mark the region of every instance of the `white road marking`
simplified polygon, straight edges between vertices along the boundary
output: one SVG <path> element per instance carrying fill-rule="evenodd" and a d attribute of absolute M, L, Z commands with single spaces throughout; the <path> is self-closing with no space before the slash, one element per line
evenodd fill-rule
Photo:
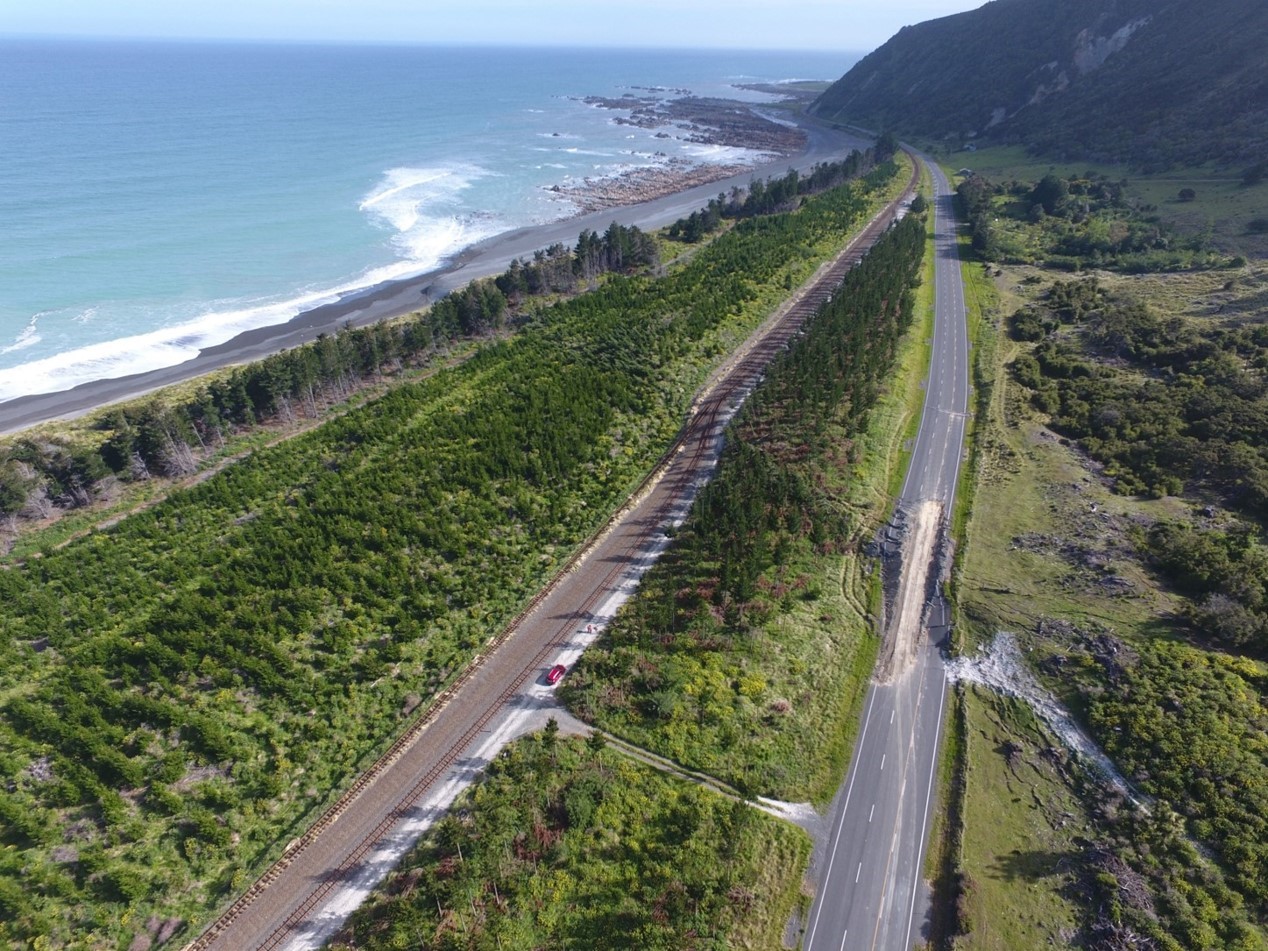
<path fill-rule="evenodd" d="M 842 807 L 841 818 L 833 841 L 828 864 L 823 880 L 823 885 L 825 889 L 831 880 L 831 873 L 841 833 L 843 829 L 850 799 L 857 774 L 857 769 L 852 772 L 850 782 L 847 788 L 847 795 Z M 874 688 L 860 736 L 858 747 L 861 751 L 864 744 L 876 696 Z M 817 924 L 822 912 L 823 902 L 819 901 L 817 905 L 816 912 L 806 939 L 805 947 L 810 949 Z"/>
<path fill-rule="evenodd" d="M 917 868 L 921 862 L 932 799 L 932 789 L 934 781 L 934 774 L 938 759 L 936 755 L 931 761 L 926 794 L 926 802 L 920 836 L 918 840 L 917 861 Z M 940 737 L 947 682 L 945 674 L 942 674 L 941 681 L 940 700 L 938 716 L 935 721 L 935 732 L 933 748 L 937 750 Z M 918 888 L 913 887 L 907 932 L 903 947 L 910 947 L 911 932 L 913 927 L 915 906 Z"/>
<path fill-rule="evenodd" d="M 957 267 L 958 257 L 954 230 L 943 233 L 949 201 L 946 180 L 936 168 L 932 168 L 937 193 L 934 205 L 934 226 L 938 256 L 949 258 L 951 270 L 939 263 L 938 302 L 931 345 L 937 357 L 929 374 L 922 415 L 928 418 L 930 410 L 945 412 L 952 417 L 942 434 L 941 458 L 933 459 L 936 434 L 922 426 L 900 496 L 908 500 L 908 491 L 922 474 L 920 498 L 953 498 L 959 474 L 958 460 L 945 458 L 952 441 L 963 451 L 966 412 L 958 410 L 967 400 L 958 380 L 951 378 L 958 355 L 965 346 L 962 323 L 964 310 L 962 280 Z M 893 882 L 890 867 L 895 860 L 905 814 L 900 808 L 890 848 L 890 859 L 882 876 L 882 907 L 876 910 L 879 926 L 872 945 L 881 933 L 880 927 L 901 905 L 899 880 L 903 874 L 895 867 Z M 931 763 L 920 836 L 916 843 L 916 879 L 912 884 L 906 944 L 909 948 L 919 888 L 919 862 L 924 851 L 932 800 L 932 787 L 937 761 L 936 755 Z M 826 891 L 857 772 L 851 776 L 824 883 Z M 915 756 L 915 728 L 914 724 L 900 773 L 902 777 L 898 800 L 904 802 L 908 770 L 907 765 Z M 946 679 L 941 676 L 941 692 L 933 742 L 937 750 L 945 707 Z M 923 681 L 916 699 L 917 711 L 927 693 L 928 680 Z M 805 947 L 810 948 L 820 915 L 816 914 Z M 936 469 L 936 483 L 929 483 L 930 465 Z M 873 711 L 870 704 L 864 726 L 865 734 Z M 870 805 L 868 823 L 873 823 L 875 802 Z M 845 951 L 848 930 L 843 933 L 840 951 Z M 885 769 L 888 753 L 883 753 L 879 770 Z M 856 883 L 861 881 L 861 861 L 856 870 Z M 895 724 L 896 710 L 891 710 L 890 725 Z M 929 399 L 934 391 L 941 395 L 935 400 Z M 930 668 L 922 664 L 924 678 Z M 958 319 L 950 329 L 943 325 Z M 864 748 L 861 736 L 858 749 Z"/>

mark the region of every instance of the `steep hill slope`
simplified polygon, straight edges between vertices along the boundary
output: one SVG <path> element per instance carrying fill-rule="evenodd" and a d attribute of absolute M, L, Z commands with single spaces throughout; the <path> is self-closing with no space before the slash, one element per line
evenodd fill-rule
<path fill-rule="evenodd" d="M 854 67 L 815 101 L 811 111 L 819 116 L 951 140 L 1017 142 L 1055 158 L 1129 162 L 1144 169 L 1214 161 L 1246 164 L 1263 158 L 1268 135 L 1268 4 L 1251 0 L 996 0 L 976 10 L 905 28 Z"/>

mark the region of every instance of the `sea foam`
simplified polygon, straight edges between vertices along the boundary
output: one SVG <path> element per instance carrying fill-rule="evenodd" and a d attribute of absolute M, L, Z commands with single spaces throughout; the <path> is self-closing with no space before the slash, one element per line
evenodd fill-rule
<path fill-rule="evenodd" d="M 682 150 L 684 155 L 696 161 L 711 164 L 723 164 L 756 165 L 776 157 L 775 154 L 741 147 L 698 143 L 684 143 Z"/>
<path fill-rule="evenodd" d="M 227 342 L 244 331 L 282 324 L 302 313 L 389 281 L 404 279 L 434 269 L 459 250 L 503 229 L 465 224 L 454 219 L 430 219 L 418 217 L 408 235 L 411 257 L 367 271 L 361 277 L 329 289 L 312 290 L 284 300 L 268 302 L 222 302 L 194 319 L 147 333 L 100 342 L 6 369 L 0 376 L 0 402 L 27 395 L 60 392 L 97 379 L 112 379 L 176 365 L 196 356 L 201 350 Z M 33 319 L 22 347 L 38 342 Z"/>
<path fill-rule="evenodd" d="M 366 271 L 357 277 L 330 288 L 305 290 L 285 299 L 269 301 L 224 301 L 210 305 L 205 313 L 172 326 L 141 334 L 95 343 L 6 369 L 0 379 L 0 401 L 41 393 L 60 392 L 97 379 L 112 379 L 176 365 L 197 356 L 200 350 L 226 342 L 244 331 L 281 324 L 311 309 L 390 281 L 405 279 L 436 269 L 459 251 L 510 227 L 495 217 L 435 213 L 456 205 L 458 193 L 487 173 L 476 165 L 456 165 L 430 168 L 393 168 L 384 173 L 382 181 L 361 200 L 358 208 L 395 233 L 391 240 L 399 260 Z M 36 314 L 11 345 L 0 348 L 0 355 L 39 343 Z M 90 320 L 96 311 L 91 308 L 75 319 Z"/>
<path fill-rule="evenodd" d="M 0 355 L 6 354 L 28 348 L 40 342 L 41 338 L 38 332 L 38 321 L 42 314 L 36 314 L 31 317 L 26 325 L 15 338 L 13 343 L 0 348 Z"/>
<path fill-rule="evenodd" d="M 507 229 L 509 225 L 493 216 L 460 215 L 448 210 L 459 207 L 461 194 L 475 182 L 492 174 L 475 164 L 455 164 L 426 168 L 400 167 L 388 170 L 377 187 L 361 201 L 359 208 L 377 222 L 396 231 L 392 243 L 402 260 L 368 272 L 361 284 L 368 286 L 435 268 L 461 249 Z"/>
<path fill-rule="evenodd" d="M 195 357 L 201 349 L 225 342 L 243 331 L 284 322 L 304 310 L 337 300 L 340 291 L 308 293 L 287 301 L 259 304 L 209 312 L 191 321 L 146 333 L 95 343 L 6 369 L 0 377 L 0 401 L 28 395 L 63 391 L 83 383 L 99 379 L 111 379 L 175 365 Z"/>
<path fill-rule="evenodd" d="M 377 187 L 361 201 L 359 208 L 384 221 L 400 232 L 407 231 L 414 227 L 424 208 L 455 204 L 459 194 L 487 172 L 476 165 L 454 165 L 424 168 L 400 167 L 387 170 Z"/>
<path fill-rule="evenodd" d="M 14 148 L 0 152 L 0 210 L 13 253 L 0 256 L 0 401 L 177 364 L 246 330 L 284 323 L 309 308 L 384 282 L 433 271 L 465 247 L 499 232 L 564 217 L 577 209 L 550 188 L 652 162 L 631 147 L 699 160 L 734 161 L 736 154 L 702 155 L 679 139 L 655 139 L 652 131 L 609 123 L 612 113 L 580 102 L 578 95 L 620 95 L 632 76 L 645 76 L 666 90 L 690 88 L 702 95 L 724 95 L 727 74 L 743 79 L 840 71 L 835 54 L 807 63 L 806 54 L 754 54 L 747 68 L 735 66 L 733 54 L 560 51 L 511 53 L 490 59 L 462 50 L 343 50 L 338 57 L 315 57 L 272 47 L 41 44 L 0 41 L 0 87 L 19 85 L 30 92 L 14 100 Z M 175 76 L 200 96 L 171 100 L 155 76 Z M 66 97 L 66 89 L 94 90 L 92 97 Z M 142 111 L 156 119 L 139 128 L 133 120 Z"/>

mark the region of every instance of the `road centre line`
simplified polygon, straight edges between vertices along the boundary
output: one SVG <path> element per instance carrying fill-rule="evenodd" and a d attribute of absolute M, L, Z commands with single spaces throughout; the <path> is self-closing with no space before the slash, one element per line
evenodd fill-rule
<path fill-rule="evenodd" d="M 852 772 L 836 833 L 829 856 L 828 866 L 825 872 L 823 883 L 824 889 L 831 880 L 831 873 L 841 834 L 843 830 L 850 800 L 857 773 L 857 769 Z M 876 690 L 873 686 L 871 698 L 859 740 L 859 749 L 863 748 L 876 696 Z M 811 947 L 815 930 L 822 913 L 823 902 L 819 901 L 815 916 L 805 942 L 805 947 Z"/>

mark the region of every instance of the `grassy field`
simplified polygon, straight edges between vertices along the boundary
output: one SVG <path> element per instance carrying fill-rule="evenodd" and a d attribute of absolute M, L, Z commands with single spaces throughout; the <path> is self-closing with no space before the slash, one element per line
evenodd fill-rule
<path fill-rule="evenodd" d="M 1040 618 L 1059 615 L 1137 630 L 1176 608 L 1176 602 L 1145 576 L 1125 535 L 1136 517 L 1159 518 L 1185 508 L 1178 499 L 1147 500 L 1117 495 L 1089 469 L 1085 456 L 1043 426 L 1006 369 L 1022 348 L 999 329 L 1000 318 L 1018 308 L 1032 290 L 1038 268 L 991 269 L 999 276 L 990 280 L 983 265 L 971 261 L 964 265 L 968 300 L 977 300 L 986 318 L 982 343 L 975 354 L 977 376 L 992 380 L 988 398 L 978 404 L 974 504 L 965 529 L 966 543 L 957 580 L 960 608 L 970 623 L 969 630 L 989 639 L 997 629 L 1032 630 Z M 1131 582 L 1120 596 L 1106 597 L 1103 580 L 1110 572 Z M 1186 280 L 1210 280 L 1210 274 L 1166 276 Z"/>
<path fill-rule="evenodd" d="M 958 647 L 969 654 L 1001 629 L 1029 635 L 1044 617 L 1061 617 L 1131 629 L 1144 626 L 1171 602 L 1143 582 L 1138 570 L 1123 566 L 1141 585 L 1131 597 L 1106 599 L 1098 592 L 1095 579 L 1064 555 L 1060 539 L 1072 539 L 1090 551 L 1111 553 L 1117 532 L 1107 530 L 1106 516 L 1123 520 L 1128 503 L 1091 478 L 1075 453 L 1036 423 L 1008 378 L 1006 367 L 1017 347 L 993 324 L 1001 310 L 1010 312 L 1021 291 L 1016 275 L 991 283 L 980 264 L 966 263 L 966 289 L 984 305 L 985 320 L 975 353 L 979 377 L 988 376 L 994 384 L 978 404 L 971 493 L 956 578 Z M 1074 838 L 1089 831 L 1089 821 L 1063 776 L 1037 753 L 1052 744 L 1026 708 L 1013 701 L 970 690 L 965 700 L 963 816 L 955 859 L 963 876 L 957 948 L 1005 951 L 1071 946 L 1079 911 L 1069 894 L 1073 876 L 1060 868 L 1062 855 L 1076 848 Z M 1047 540 L 1021 549 L 1014 541 L 1020 538 Z M 1006 752 L 1015 745 L 1025 752 L 1010 759 Z"/>
<path fill-rule="evenodd" d="M 1268 216 L 1268 182 L 1249 188 L 1241 184 L 1241 170 L 1215 167 L 1180 169 L 1149 175 L 1134 174 L 1128 167 L 1084 162 L 1056 163 L 1029 155 L 1020 147 L 992 147 L 971 153 L 963 152 L 941 156 L 942 163 L 953 171 L 966 167 L 993 180 L 1002 181 L 1014 179 L 1034 181 L 1051 172 L 1066 176 L 1092 171 L 1115 180 L 1127 180 L 1129 193 L 1154 208 L 1160 219 L 1186 234 L 1209 234 L 1219 249 L 1253 258 L 1268 257 L 1268 234 L 1252 234 L 1247 229 L 1251 221 Z M 1179 201 L 1179 191 L 1186 188 L 1192 189 L 1197 197 L 1188 202 Z"/>
<path fill-rule="evenodd" d="M 971 508 L 955 579 L 961 650 L 970 653 L 1000 630 L 1014 631 L 1046 683 L 1075 713 L 1115 730 L 1141 730 L 1140 742 L 1174 742 L 1165 707 L 1145 697 L 1192 695 L 1199 670 L 1224 669 L 1222 685 L 1185 707 L 1188 716 L 1211 717 L 1209 757 L 1233 756 L 1250 741 L 1225 738 L 1251 726 L 1238 718 L 1230 735 L 1225 717 L 1246 695 L 1242 678 L 1261 678 L 1261 666 L 1195 646 L 1180 646 L 1185 601 L 1165 588 L 1143 561 L 1136 540 L 1142 527 L 1163 519 L 1192 519 L 1196 502 L 1182 497 L 1146 498 L 1116 494 L 1101 472 L 1076 446 L 1047 429 L 1007 367 L 1029 344 L 1016 343 L 1001 328 L 1001 319 L 1038 294 L 1054 276 L 1030 267 L 1000 268 L 966 264 L 966 284 L 980 288 L 991 330 L 975 350 L 979 377 L 993 379 L 989 394 L 979 394 Z M 1164 860 L 1158 839 L 1149 844 L 1091 801 L 1097 798 L 1081 772 L 1062 769 L 1036 752 L 1052 744 L 1025 707 L 972 691 L 966 701 L 964 817 L 957 856 L 965 880 L 960 911 L 969 932 L 954 941 L 958 949 L 1089 947 L 1089 914 L 1104 898 L 1093 895 L 1096 869 L 1075 873 L 1079 851 L 1110 842 L 1149 882 L 1164 924 L 1160 947 L 1260 947 L 1264 936 L 1251 922 L 1222 926 L 1215 908 L 1228 901 L 1227 922 L 1243 914 L 1239 896 L 1231 897 L 1219 870 L 1186 845 Z M 1138 295 L 1161 314 L 1194 320 L 1255 315 L 1263 294 L 1264 268 L 1254 264 L 1230 275 L 1227 271 L 1134 276 L 1097 275 L 1108 287 Z M 1171 789 L 1164 802 L 1186 812 L 1183 765 L 1133 754 L 1126 734 L 1110 733 L 1101 741 L 1120 748 L 1119 763 L 1152 790 Z M 1116 682 L 1112 664 L 1051 631 L 1051 621 L 1078 630 L 1082 645 L 1102 636 L 1122 651 L 1128 679 Z M 1221 791 L 1201 809 L 1220 809 Z M 1193 832 L 1219 828 L 1194 823 Z"/>
<path fill-rule="evenodd" d="M 966 951 L 1014 951 L 1067 946 L 1079 923 L 1079 910 L 1067 895 L 1076 884 L 1070 859 L 1091 834 L 1089 822 L 1059 767 L 1042 753 L 1053 742 L 1026 706 L 970 687 L 965 696 L 966 720 L 965 753 L 969 762 L 966 777 L 962 862 L 969 875 L 961 924 L 968 932 L 955 946 Z"/>

